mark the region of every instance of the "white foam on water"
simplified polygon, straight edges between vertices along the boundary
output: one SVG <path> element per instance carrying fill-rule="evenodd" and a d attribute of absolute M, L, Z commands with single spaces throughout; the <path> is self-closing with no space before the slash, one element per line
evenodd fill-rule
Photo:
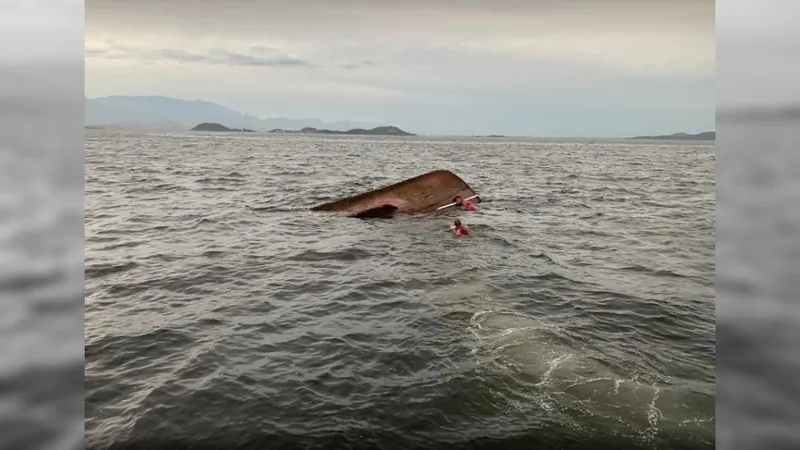
<path fill-rule="evenodd" d="M 535 385 L 539 387 L 546 385 L 550 380 L 551 375 L 555 369 L 559 366 L 559 364 L 574 356 L 571 354 L 566 354 L 560 356 L 556 358 L 551 361 L 547 370 L 544 374 L 540 382 Z"/>
<path fill-rule="evenodd" d="M 656 402 L 659 397 L 660 390 L 657 386 L 653 386 L 654 389 L 652 401 L 648 404 L 647 419 L 650 426 L 640 432 L 640 437 L 646 442 L 652 442 L 659 432 L 659 428 L 658 425 L 660 421 L 664 416 L 656 405 Z"/>
<path fill-rule="evenodd" d="M 666 414 L 659 408 L 662 388 L 636 376 L 623 377 L 588 354 L 556 340 L 558 328 L 523 314 L 495 309 L 484 309 L 473 314 L 468 328 L 474 339 L 473 354 L 490 363 L 488 370 L 498 375 L 532 377 L 535 381 L 529 390 L 515 392 L 516 399 L 506 401 L 511 409 L 523 413 L 532 407 L 537 407 L 567 422 L 576 421 L 568 411 L 577 409 L 594 418 L 581 425 L 603 426 L 615 433 L 631 434 L 647 443 L 653 443 L 668 422 L 673 421 L 676 429 L 681 423 L 690 428 L 695 419 L 688 418 L 683 414 L 693 414 L 689 408 L 674 417 Z"/>

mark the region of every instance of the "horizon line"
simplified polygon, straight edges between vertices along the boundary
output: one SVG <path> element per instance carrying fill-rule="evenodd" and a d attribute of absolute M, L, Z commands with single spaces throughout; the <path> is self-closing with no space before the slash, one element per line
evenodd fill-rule
<path fill-rule="evenodd" d="M 370 137 L 415 138 L 438 137 L 451 138 L 516 139 L 538 139 L 569 140 L 633 140 L 644 141 L 648 140 L 678 142 L 715 142 L 716 139 L 683 140 L 677 139 L 657 139 L 662 136 L 666 137 L 684 134 L 694 136 L 706 133 L 716 133 L 716 130 L 708 130 L 697 133 L 678 132 L 670 134 L 656 135 L 620 136 L 554 136 L 532 135 L 511 135 L 491 133 L 482 134 L 478 133 L 467 134 L 449 133 L 415 133 L 409 136 L 383 135 L 359 135 L 321 134 L 325 136 Z M 84 130 L 96 130 L 115 129 L 127 131 L 197 133 L 191 130 L 165 130 L 157 131 L 155 126 L 142 126 L 138 127 L 129 125 L 99 124 L 90 125 L 86 124 Z M 262 131 L 254 130 L 251 134 L 276 135 L 290 134 L 311 135 L 315 133 L 300 133 L 298 129 L 288 133 L 273 133 L 269 131 Z M 213 131 L 199 131 L 199 133 L 225 133 Z M 231 133 L 239 133 L 234 131 Z"/>

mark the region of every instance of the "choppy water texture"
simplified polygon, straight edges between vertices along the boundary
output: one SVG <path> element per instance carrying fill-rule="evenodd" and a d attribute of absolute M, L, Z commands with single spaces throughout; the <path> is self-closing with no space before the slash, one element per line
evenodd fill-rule
<path fill-rule="evenodd" d="M 471 442 L 477 446 L 562 448 L 612 445 L 616 448 L 712 448 L 714 444 L 714 147 L 709 144 L 614 141 L 583 142 L 500 139 L 393 138 L 238 135 L 152 135 L 86 131 L 86 435 L 89 446 L 202 445 L 236 448 L 305 443 L 390 449 L 441 448 Z M 458 212 L 368 221 L 306 211 L 313 205 L 440 168 L 452 169 L 482 194 L 481 212 L 459 214 L 476 233 L 471 238 L 454 238 L 448 227 Z"/>

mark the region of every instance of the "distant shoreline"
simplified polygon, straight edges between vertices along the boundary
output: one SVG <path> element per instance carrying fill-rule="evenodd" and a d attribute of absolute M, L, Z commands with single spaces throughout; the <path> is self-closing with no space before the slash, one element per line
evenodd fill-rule
<path fill-rule="evenodd" d="M 536 136 L 488 134 L 484 135 L 468 134 L 427 134 L 419 135 L 407 132 L 396 127 L 378 127 L 371 129 L 353 129 L 345 131 L 313 128 L 309 127 L 298 130 L 274 129 L 267 131 L 244 128 L 230 128 L 217 123 L 210 127 L 194 127 L 189 131 L 228 133 L 280 134 L 309 135 L 374 136 L 419 136 L 432 138 L 481 139 L 525 139 L 566 141 L 620 141 L 643 140 L 678 142 L 686 141 L 715 142 L 716 132 L 707 132 L 695 134 L 678 133 L 670 135 L 624 137 L 604 136 L 597 137 L 579 136 Z M 165 128 L 153 127 L 93 124 L 87 124 L 85 130 L 109 130 L 137 132 L 186 132 L 186 127 L 173 127 Z"/>
<path fill-rule="evenodd" d="M 317 119 L 295 119 L 283 117 L 263 118 L 239 112 L 213 102 L 201 100 L 191 100 L 155 95 L 136 96 L 124 95 L 112 95 L 104 97 L 92 98 L 84 97 L 84 122 L 87 130 L 123 130 L 143 132 L 186 132 L 198 124 L 219 124 L 210 128 L 201 127 L 197 132 L 239 133 L 246 132 L 275 134 L 280 133 L 354 136 L 419 136 L 386 123 L 343 120 L 328 122 Z M 441 130 L 433 131 L 430 123 L 420 136 L 439 137 L 460 137 L 478 139 L 514 139 L 527 138 L 542 139 L 617 140 L 640 139 L 663 139 L 680 142 L 687 139 L 676 136 L 639 136 L 632 138 L 633 134 L 608 135 L 615 130 L 605 130 L 601 132 L 602 136 L 590 136 L 580 130 L 570 130 L 580 136 L 565 135 L 563 130 L 554 132 L 550 129 L 513 131 L 488 128 L 476 124 L 474 129 L 462 129 L 458 132 Z M 792 107 L 783 107 L 778 116 L 791 114 Z M 699 137 L 702 141 L 715 141 Z"/>
<path fill-rule="evenodd" d="M 221 132 L 244 132 L 255 133 L 255 130 L 250 129 L 246 128 L 230 128 L 220 124 L 216 123 L 202 123 L 189 130 L 192 131 L 198 131 Z"/>
<path fill-rule="evenodd" d="M 317 129 L 312 127 L 308 127 L 298 130 L 275 129 L 268 131 L 268 133 L 275 134 L 282 134 L 286 133 L 295 134 L 319 134 L 342 135 L 368 135 L 391 136 L 415 136 L 415 134 L 404 131 L 397 127 L 391 126 L 381 126 L 370 129 L 356 128 L 345 131 L 324 129 Z"/>
<path fill-rule="evenodd" d="M 316 134 L 339 135 L 367 135 L 390 136 L 416 136 L 415 134 L 404 131 L 397 127 L 391 126 L 381 126 L 370 129 L 355 128 L 346 131 L 323 129 L 319 129 L 311 127 L 306 127 L 300 130 L 274 129 L 266 132 L 270 134 Z M 253 130 L 244 128 L 244 129 L 229 128 L 223 125 L 216 123 L 203 123 L 194 127 L 189 131 L 226 132 L 256 132 Z"/>
<path fill-rule="evenodd" d="M 669 140 L 692 141 L 714 141 L 716 138 L 716 131 L 709 131 L 695 134 L 679 133 L 668 135 L 644 136 L 637 136 L 628 139 L 637 140 Z"/>

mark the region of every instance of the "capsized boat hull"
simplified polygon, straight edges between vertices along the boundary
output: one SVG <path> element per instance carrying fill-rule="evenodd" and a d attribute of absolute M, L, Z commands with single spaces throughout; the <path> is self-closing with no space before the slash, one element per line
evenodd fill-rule
<path fill-rule="evenodd" d="M 468 198 L 478 195 L 471 187 L 459 177 L 450 171 L 446 170 L 437 170 L 368 192 L 316 206 L 311 210 L 319 211 L 343 212 L 355 217 L 365 218 L 370 217 L 390 217 L 397 213 L 409 214 L 431 212 L 438 208 L 451 203 L 454 197 Z"/>

